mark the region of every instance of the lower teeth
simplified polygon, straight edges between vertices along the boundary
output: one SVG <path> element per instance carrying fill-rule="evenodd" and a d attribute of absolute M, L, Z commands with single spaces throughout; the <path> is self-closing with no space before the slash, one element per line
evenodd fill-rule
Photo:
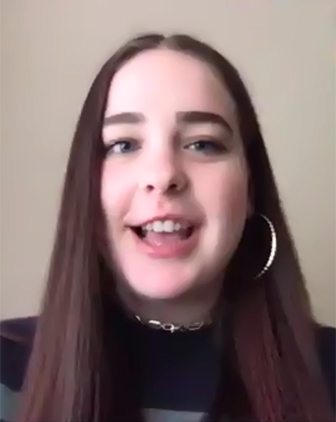
<path fill-rule="evenodd" d="M 161 234 L 169 235 L 176 234 L 178 233 L 179 235 L 182 239 L 186 239 L 190 237 L 193 232 L 193 228 L 191 227 L 188 228 L 183 230 L 178 231 L 180 232 L 162 232 L 158 233 Z M 134 228 L 133 231 L 142 239 L 146 237 L 149 232 L 146 230 L 141 229 L 143 228 Z"/>

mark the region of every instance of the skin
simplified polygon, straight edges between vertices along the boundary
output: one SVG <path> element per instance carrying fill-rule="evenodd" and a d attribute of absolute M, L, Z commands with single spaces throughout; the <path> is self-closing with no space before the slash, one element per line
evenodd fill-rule
<path fill-rule="evenodd" d="M 116 74 L 111 83 L 107 102 L 102 136 L 107 152 L 103 165 L 101 199 L 106 222 L 111 254 L 119 272 L 119 290 L 122 300 L 130 311 L 145 317 L 171 322 L 186 323 L 205 318 L 214 304 L 227 266 L 240 240 L 245 223 L 250 213 L 248 186 L 248 171 L 236 115 L 235 105 L 228 91 L 215 72 L 208 64 L 185 54 L 164 49 L 158 49 L 141 53 L 126 63 Z M 166 213 L 178 213 L 196 220 L 200 225 L 197 244 L 191 255 L 176 259 L 153 259 L 137 250 L 132 232 L 125 226 L 144 222 L 152 217 Z M 192 122 L 184 122 L 185 116 L 183 112 L 210 112 L 220 117 L 213 122 L 195 115 Z M 138 113 L 134 116 L 113 117 L 121 113 Z"/>

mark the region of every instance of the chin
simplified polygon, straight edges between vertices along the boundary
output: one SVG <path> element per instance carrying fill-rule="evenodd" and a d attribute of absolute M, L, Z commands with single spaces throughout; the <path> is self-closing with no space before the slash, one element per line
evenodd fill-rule
<path fill-rule="evenodd" d="M 174 299 L 184 294 L 193 288 L 195 284 L 192 280 L 173 279 L 169 277 L 153 277 L 149 276 L 145 279 L 137 280 L 128 279 L 127 283 L 130 288 L 133 292 L 139 296 L 152 300 L 163 300 Z"/>

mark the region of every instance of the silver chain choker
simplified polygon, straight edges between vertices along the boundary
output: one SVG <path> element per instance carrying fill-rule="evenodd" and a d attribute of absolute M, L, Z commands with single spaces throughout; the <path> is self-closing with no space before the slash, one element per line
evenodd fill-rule
<path fill-rule="evenodd" d="M 199 330 L 205 326 L 209 325 L 212 322 L 210 318 L 207 320 L 184 325 L 185 324 L 163 323 L 157 320 L 152 319 L 148 320 L 145 320 L 138 315 L 135 315 L 135 319 L 140 322 L 140 323 L 149 327 L 157 330 L 161 330 L 172 333 L 177 332 L 195 331 Z"/>

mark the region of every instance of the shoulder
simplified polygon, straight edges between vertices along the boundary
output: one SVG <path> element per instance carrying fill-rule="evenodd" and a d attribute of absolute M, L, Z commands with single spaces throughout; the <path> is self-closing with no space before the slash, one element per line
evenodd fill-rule
<path fill-rule="evenodd" d="M 332 327 L 324 326 L 319 326 L 317 330 L 317 347 L 323 372 L 333 401 L 334 401 L 334 406 L 336 405 L 335 401 L 336 391 L 336 328 Z"/>
<path fill-rule="evenodd" d="M 0 324 L 0 411 L 0 421 L 6 421 L 15 407 L 14 403 L 17 401 L 23 382 L 32 346 L 35 331 L 36 321 L 36 317 L 28 317 L 1 321 Z"/>

